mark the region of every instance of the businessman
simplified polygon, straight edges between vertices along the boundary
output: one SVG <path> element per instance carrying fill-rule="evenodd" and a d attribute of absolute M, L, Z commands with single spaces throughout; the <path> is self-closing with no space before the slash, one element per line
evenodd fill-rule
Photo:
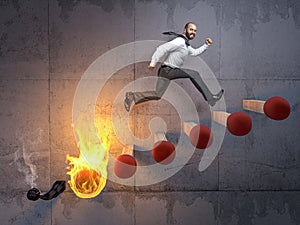
<path fill-rule="evenodd" d="M 158 79 L 156 85 L 156 89 L 152 91 L 136 92 L 126 92 L 125 97 L 124 104 L 126 111 L 130 111 L 131 106 L 134 104 L 139 104 L 151 100 L 159 100 L 163 96 L 169 85 L 171 80 L 183 78 L 189 78 L 194 85 L 210 106 L 214 106 L 219 99 L 223 96 L 224 90 L 220 90 L 217 94 L 212 94 L 207 86 L 202 79 L 200 75 L 197 71 L 182 68 L 183 63 L 187 55 L 198 56 L 208 49 L 208 47 L 212 44 L 212 40 L 208 37 L 205 41 L 205 44 L 198 48 L 191 47 L 189 41 L 195 38 L 197 32 L 197 28 L 195 24 L 190 22 L 184 26 L 183 34 L 179 34 L 172 32 L 165 32 L 164 34 L 177 36 L 174 39 L 158 47 L 154 53 L 148 68 L 149 70 L 153 70 L 158 62 L 165 56 L 165 59 L 158 71 Z"/>

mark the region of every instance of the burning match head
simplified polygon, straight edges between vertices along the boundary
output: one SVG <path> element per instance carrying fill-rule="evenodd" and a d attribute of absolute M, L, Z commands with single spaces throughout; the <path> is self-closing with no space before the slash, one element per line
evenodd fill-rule
<path fill-rule="evenodd" d="M 207 126 L 198 124 L 200 125 L 198 125 L 194 126 L 191 130 L 189 136 L 190 141 L 194 147 L 195 146 L 196 148 L 203 149 L 208 148 L 213 142 L 213 134 L 210 129 Z"/>
<path fill-rule="evenodd" d="M 283 120 L 287 118 L 289 116 L 291 108 L 290 110 L 290 107 L 289 102 L 283 98 L 278 96 L 274 96 L 274 97 L 269 98 L 265 103 L 263 107 L 264 113 L 270 118 L 274 120 Z"/>
<path fill-rule="evenodd" d="M 135 173 L 136 171 L 137 163 L 135 159 L 132 155 L 127 154 L 123 154 L 119 156 L 118 156 L 115 162 L 114 167 L 114 171 L 117 177 L 118 176 L 119 178 L 126 179 L 132 177 Z"/>
<path fill-rule="evenodd" d="M 30 189 L 27 193 L 27 198 L 30 200 L 35 201 L 39 199 L 40 197 L 40 192 L 37 188 L 34 188 Z"/>
<path fill-rule="evenodd" d="M 252 127 L 252 119 L 246 113 L 240 112 L 235 112 L 230 115 L 227 120 L 227 127 L 231 134 L 238 136 L 243 136 L 247 134 L 251 131 Z"/>
<path fill-rule="evenodd" d="M 162 164 L 168 164 L 172 162 L 174 160 L 175 156 L 175 148 L 173 144 L 167 141 L 157 141 L 154 145 L 152 151 L 152 155 L 155 161 Z"/>
<path fill-rule="evenodd" d="M 80 191 L 81 193 L 90 194 L 94 192 L 99 186 L 100 181 L 101 183 L 101 178 L 100 174 L 96 171 L 92 169 L 84 169 L 77 172 L 75 177 L 76 183 L 76 189 Z M 95 185 L 96 184 L 98 185 Z"/>

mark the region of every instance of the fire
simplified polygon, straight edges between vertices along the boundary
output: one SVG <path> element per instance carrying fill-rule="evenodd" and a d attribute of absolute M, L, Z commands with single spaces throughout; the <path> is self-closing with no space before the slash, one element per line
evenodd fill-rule
<path fill-rule="evenodd" d="M 79 157 L 74 157 L 67 155 L 66 157 L 69 162 L 69 165 L 67 174 L 70 175 L 70 179 L 68 182 L 70 187 L 77 196 L 81 198 L 91 198 L 95 197 L 101 193 L 104 188 L 106 184 L 107 176 L 108 152 L 110 145 L 108 141 L 104 141 L 100 140 L 96 130 L 85 121 L 83 120 L 75 127 L 75 131 L 78 139 L 78 147 L 80 151 Z"/>

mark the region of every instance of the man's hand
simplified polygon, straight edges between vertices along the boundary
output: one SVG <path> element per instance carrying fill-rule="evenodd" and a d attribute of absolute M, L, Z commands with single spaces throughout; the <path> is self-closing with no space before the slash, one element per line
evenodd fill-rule
<path fill-rule="evenodd" d="M 148 70 L 153 70 L 155 68 L 152 66 L 148 65 L 147 69 L 148 67 Z"/>
<path fill-rule="evenodd" d="M 206 44 L 209 46 L 213 43 L 211 39 L 209 38 L 208 37 L 205 41 L 205 45 Z"/>

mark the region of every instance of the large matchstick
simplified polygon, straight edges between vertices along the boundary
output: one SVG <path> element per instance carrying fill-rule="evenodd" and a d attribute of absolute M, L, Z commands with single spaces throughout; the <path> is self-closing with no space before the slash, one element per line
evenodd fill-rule
<path fill-rule="evenodd" d="M 162 164 L 167 164 L 171 163 L 174 159 L 176 154 L 175 150 L 175 146 L 167 140 L 167 139 L 164 132 L 156 132 L 154 136 L 154 145 L 152 149 L 152 155 L 155 161 Z"/>
<path fill-rule="evenodd" d="M 118 176 L 119 178 L 126 179 L 131 177 L 135 174 L 137 167 L 137 163 L 133 155 L 134 146 L 132 145 L 127 145 L 123 147 L 123 149 L 121 155 L 118 156 L 115 162 L 114 167 L 114 171 L 117 177 Z"/>
<path fill-rule="evenodd" d="M 288 101 L 283 98 L 278 96 L 275 96 L 270 98 L 266 101 L 260 100 L 243 100 L 243 109 L 255 112 L 264 114 L 270 118 L 274 120 L 283 120 L 287 118 L 289 116 L 290 112 L 290 105 Z"/>
<path fill-rule="evenodd" d="M 213 142 L 213 134 L 210 129 L 206 126 L 205 125 L 197 124 L 194 122 L 184 122 L 183 127 L 184 131 L 189 138 L 192 145 L 196 147 L 196 148 L 203 149 L 208 148 Z"/>
<path fill-rule="evenodd" d="M 231 113 L 220 111 L 214 111 L 213 113 L 213 117 L 214 121 L 224 126 L 228 129 L 231 134 L 238 136 L 243 136 L 249 133 L 252 127 L 252 121 L 250 117 L 246 114 L 242 112 L 236 112 L 231 114 Z"/>

